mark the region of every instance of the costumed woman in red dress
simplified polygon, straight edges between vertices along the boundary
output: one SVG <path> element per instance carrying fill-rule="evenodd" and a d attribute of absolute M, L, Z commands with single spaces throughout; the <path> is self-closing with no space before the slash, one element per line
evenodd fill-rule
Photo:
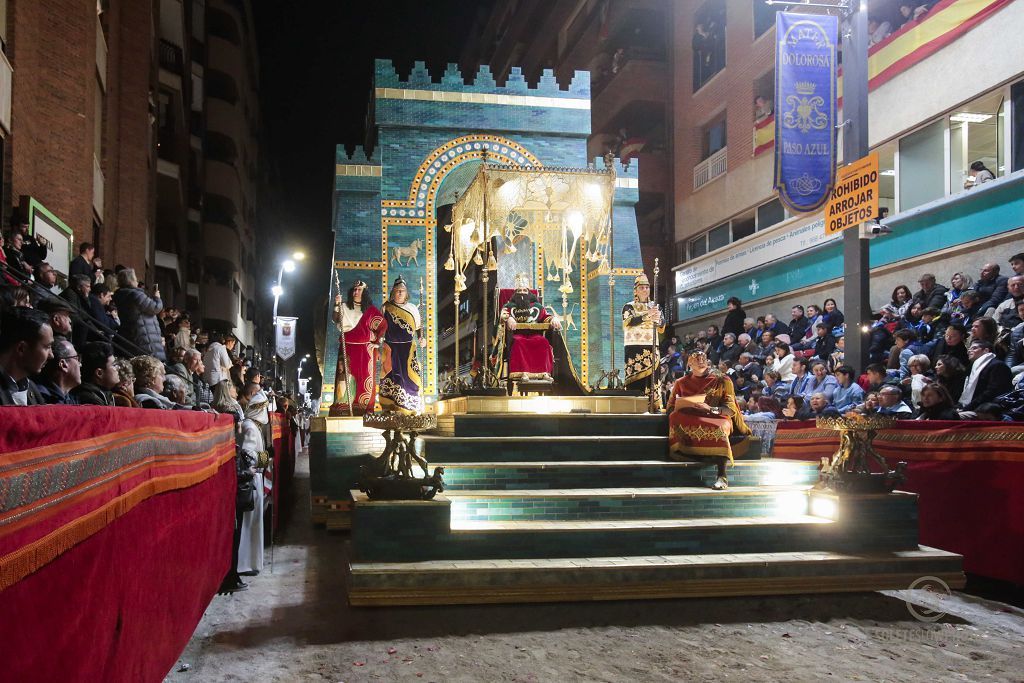
<path fill-rule="evenodd" d="M 705 353 L 695 352 L 690 355 L 687 363 L 690 373 L 675 382 L 668 402 L 670 455 L 684 459 L 709 460 L 717 464 L 717 480 L 711 488 L 724 491 L 728 486 L 726 467 L 734 460 L 729 438 L 733 434 L 751 434 L 737 405 L 732 379 L 712 368 Z"/>
<path fill-rule="evenodd" d="M 379 344 L 387 328 L 387 324 L 381 311 L 373 305 L 365 282 L 356 279 L 343 302 L 340 294 L 336 296 L 333 319 L 340 332 L 339 345 L 344 344 L 347 353 L 348 373 L 345 367 L 345 355 L 339 347 L 335 384 L 335 399 L 329 410 L 329 416 L 346 416 L 350 413 L 348 401 L 352 400 L 352 413 L 359 416 L 367 412 L 373 412 L 376 401 L 376 367 Z M 352 380 L 351 387 L 348 382 L 349 372 Z"/>

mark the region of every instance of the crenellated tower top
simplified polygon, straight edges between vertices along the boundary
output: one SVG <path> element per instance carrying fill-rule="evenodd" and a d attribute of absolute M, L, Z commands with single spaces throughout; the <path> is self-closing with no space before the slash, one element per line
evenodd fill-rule
<path fill-rule="evenodd" d="M 482 65 L 471 80 L 465 79 L 456 64 L 449 63 L 442 74 L 434 76 L 422 61 L 416 61 L 407 79 L 401 80 L 392 61 L 387 59 L 378 59 L 375 63 L 375 87 L 379 89 L 406 90 L 453 91 L 472 93 L 563 98 L 590 98 L 590 73 L 585 71 L 576 71 L 567 90 L 561 89 L 552 70 L 546 68 L 535 87 L 530 87 L 519 67 L 512 67 L 505 86 L 498 86 L 488 65 Z"/>

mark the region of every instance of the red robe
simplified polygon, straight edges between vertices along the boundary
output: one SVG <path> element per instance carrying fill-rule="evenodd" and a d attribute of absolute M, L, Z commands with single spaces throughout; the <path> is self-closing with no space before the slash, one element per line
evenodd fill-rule
<path fill-rule="evenodd" d="M 553 350 L 543 331 L 522 329 L 521 325 L 547 322 L 552 317 L 539 302 L 532 302 L 524 308 L 516 308 L 511 300 L 503 308 L 503 313 L 507 312 L 508 316 L 515 318 L 520 327 L 510 333 L 511 345 L 509 352 L 509 371 L 511 379 L 520 379 L 527 375 L 551 375 L 553 370 Z"/>
<path fill-rule="evenodd" d="M 353 415 L 361 415 L 366 412 L 374 412 L 376 401 L 376 368 L 379 344 L 387 328 L 387 324 L 380 310 L 372 305 L 364 311 L 355 327 L 343 333 L 339 338 L 339 347 L 335 381 L 335 400 L 330 409 L 329 416 L 347 416 L 349 412 L 348 399 L 355 395 L 353 403 Z M 353 381 L 346 400 L 346 373 L 344 367 L 344 358 L 340 346 L 343 342 L 346 346 L 349 368 Z"/>
<path fill-rule="evenodd" d="M 705 394 L 704 402 L 720 411 L 717 415 L 694 409 L 669 410 L 669 436 L 670 454 L 686 457 L 725 457 L 731 462 L 733 457 L 729 436 L 734 433 L 751 434 L 739 411 L 731 378 L 713 371 L 702 377 L 687 375 L 674 382 L 668 406 L 674 406 L 677 397 L 689 397 Z"/>

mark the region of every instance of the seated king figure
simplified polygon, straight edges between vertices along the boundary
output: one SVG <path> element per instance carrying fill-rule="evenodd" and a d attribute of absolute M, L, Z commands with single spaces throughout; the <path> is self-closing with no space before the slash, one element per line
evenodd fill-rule
<path fill-rule="evenodd" d="M 516 276 L 514 284 L 515 292 L 508 302 L 503 306 L 500 315 L 501 322 L 505 324 L 511 335 L 511 345 L 509 351 L 509 376 L 511 380 L 535 379 L 552 381 L 553 355 L 551 344 L 545 336 L 545 332 L 548 327 L 557 331 L 561 330 L 560 322 L 543 307 L 538 298 L 530 289 L 528 278 L 524 272 Z"/>

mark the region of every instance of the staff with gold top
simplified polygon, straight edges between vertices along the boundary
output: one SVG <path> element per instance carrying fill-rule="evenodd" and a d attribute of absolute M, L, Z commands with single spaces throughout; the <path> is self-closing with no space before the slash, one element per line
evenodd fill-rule
<path fill-rule="evenodd" d="M 340 347 L 336 378 L 345 377 L 344 402 L 339 389 L 340 379 L 336 379 L 335 401 L 329 412 L 330 416 L 361 415 L 366 412 L 373 412 L 376 402 L 376 364 L 379 344 L 386 331 L 387 324 L 380 310 L 373 305 L 366 283 L 357 279 L 352 285 L 343 299 L 340 290 L 335 299 L 334 321 L 340 333 L 339 343 Z M 353 400 L 349 400 L 348 381 L 352 381 Z"/>

